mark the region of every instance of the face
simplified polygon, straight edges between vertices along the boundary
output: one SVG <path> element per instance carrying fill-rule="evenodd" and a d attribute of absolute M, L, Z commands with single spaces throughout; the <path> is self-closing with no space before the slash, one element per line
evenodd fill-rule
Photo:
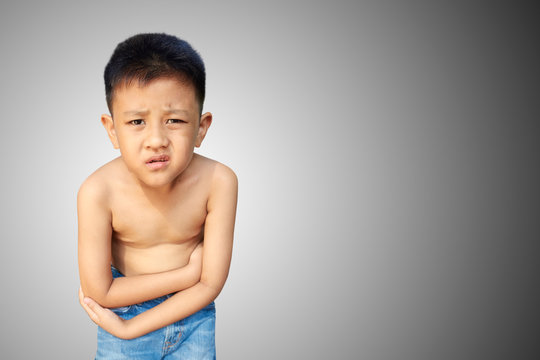
<path fill-rule="evenodd" d="M 143 86 L 138 85 L 136 81 L 129 85 L 120 87 L 115 90 L 112 108 L 113 116 L 103 115 L 101 119 L 115 148 L 120 149 L 123 160 L 130 171 L 141 183 L 149 187 L 156 188 L 166 187 L 174 182 L 188 166 L 192 158 L 194 148 L 200 146 L 212 121 L 212 115 L 208 112 L 199 117 L 199 105 L 196 99 L 194 90 L 191 84 L 183 83 L 171 78 L 158 78 Z"/>

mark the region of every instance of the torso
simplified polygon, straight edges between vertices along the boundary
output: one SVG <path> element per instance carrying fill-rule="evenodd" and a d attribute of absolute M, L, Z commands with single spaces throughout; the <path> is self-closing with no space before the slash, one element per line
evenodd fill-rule
<path fill-rule="evenodd" d="M 193 160 L 175 184 L 167 198 L 153 198 L 132 177 L 119 158 L 106 165 L 103 170 L 109 172 L 111 221 L 112 230 L 111 245 L 112 264 L 126 276 L 166 271 L 181 267 L 187 264 L 192 251 L 203 238 L 204 224 L 207 212 L 206 208 L 212 174 L 215 161 L 194 154 Z"/>

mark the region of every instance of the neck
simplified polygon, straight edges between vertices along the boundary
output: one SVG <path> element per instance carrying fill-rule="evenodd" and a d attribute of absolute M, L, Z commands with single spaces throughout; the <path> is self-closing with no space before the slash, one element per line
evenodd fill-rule
<path fill-rule="evenodd" d="M 174 182 L 161 187 L 150 187 L 144 184 L 139 181 L 141 191 L 152 206 L 158 209 L 166 209 L 168 206 L 173 196 L 171 196 L 174 189 Z"/>

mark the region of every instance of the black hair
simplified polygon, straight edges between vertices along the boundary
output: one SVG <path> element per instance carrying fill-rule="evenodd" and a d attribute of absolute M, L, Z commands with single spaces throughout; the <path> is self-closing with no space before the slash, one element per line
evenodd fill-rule
<path fill-rule="evenodd" d="M 174 77 L 182 81 L 188 81 L 193 85 L 196 97 L 199 103 L 201 113 L 205 95 L 205 67 L 202 59 L 189 43 L 174 36 L 162 33 L 146 33 L 133 36 L 118 44 L 105 68 L 104 75 L 106 99 L 109 110 L 112 115 L 112 103 L 115 89 L 122 84 L 127 85 L 137 80 L 142 86 L 155 79 L 162 77 Z"/>

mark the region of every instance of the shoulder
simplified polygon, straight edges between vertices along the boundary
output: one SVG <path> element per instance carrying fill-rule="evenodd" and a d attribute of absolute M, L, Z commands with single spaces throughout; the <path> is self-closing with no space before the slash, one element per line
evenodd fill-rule
<path fill-rule="evenodd" d="M 225 187 L 230 189 L 238 187 L 238 178 L 234 171 L 230 168 L 222 163 L 216 162 L 213 173 L 212 180 L 212 186 Z"/>
<path fill-rule="evenodd" d="M 238 179 L 235 173 L 231 168 L 224 164 L 212 159 L 196 154 L 195 160 L 197 163 L 196 167 L 200 173 L 204 173 L 210 180 L 212 187 L 222 185 L 237 186 L 238 182 Z"/>
<path fill-rule="evenodd" d="M 204 157 L 198 156 L 198 160 L 206 178 L 205 182 L 208 186 L 207 209 L 208 213 L 230 214 L 234 214 L 236 206 L 238 194 L 238 179 L 234 171 L 226 165 L 217 161 Z"/>
<path fill-rule="evenodd" d="M 231 200 L 236 199 L 238 188 L 238 179 L 234 171 L 226 165 L 217 161 L 197 154 L 195 154 L 194 163 L 194 169 L 198 174 L 197 178 L 199 179 L 201 184 L 203 183 L 208 192 L 207 195 L 208 205 L 209 205 L 215 202 L 221 202 L 224 197 L 231 198 Z"/>
<path fill-rule="evenodd" d="M 208 210 L 214 209 L 219 206 L 222 208 L 235 208 L 238 194 L 238 179 L 234 171 L 227 166 L 219 162 L 215 162 L 212 174 L 211 181 L 210 192 L 207 205 Z"/>
<path fill-rule="evenodd" d="M 114 179 L 118 179 L 121 165 L 119 159 L 115 159 L 99 168 L 84 180 L 79 189 L 77 197 L 79 201 L 84 201 L 92 199 L 95 201 L 104 201 L 111 195 L 111 189 L 113 185 Z"/>

